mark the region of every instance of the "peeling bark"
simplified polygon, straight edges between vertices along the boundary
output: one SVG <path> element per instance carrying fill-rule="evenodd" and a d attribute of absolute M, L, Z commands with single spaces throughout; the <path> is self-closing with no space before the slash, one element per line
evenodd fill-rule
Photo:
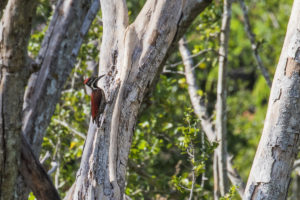
<path fill-rule="evenodd" d="M 127 10 L 125 2 L 104 0 L 101 1 L 103 17 L 103 23 L 104 29 L 101 49 L 99 75 L 106 74 L 105 78 L 101 79 L 100 87 L 104 89 L 109 103 L 107 105 L 102 116 L 100 129 L 96 129 L 91 123 L 80 167 L 78 171 L 74 189 L 68 194 L 68 198 L 75 199 L 123 199 L 127 161 L 131 143 L 131 139 L 135 125 L 138 112 L 141 103 L 146 92 L 159 72 L 159 68 L 165 59 L 171 45 L 175 45 L 193 19 L 208 5 L 210 1 L 195 1 L 191 0 L 183 1 L 179 0 L 169 1 L 165 0 L 155 1 L 147 1 L 142 10 L 132 25 L 128 25 L 128 21 Z"/>
<path fill-rule="evenodd" d="M 300 114 L 300 77 L 299 73 L 300 55 L 300 35 L 299 31 L 300 23 L 300 0 L 295 0 L 293 6 L 284 43 L 272 86 L 264 129 L 256 154 L 248 180 L 246 189 L 244 199 L 286 199 L 290 180 L 290 176 L 294 160 L 298 152 L 300 128 L 299 124 Z"/>

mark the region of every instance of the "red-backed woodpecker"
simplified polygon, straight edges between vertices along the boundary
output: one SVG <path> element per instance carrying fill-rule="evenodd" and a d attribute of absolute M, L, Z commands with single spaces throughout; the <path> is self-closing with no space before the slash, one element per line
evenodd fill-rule
<path fill-rule="evenodd" d="M 102 113 L 103 113 L 106 103 L 105 95 L 104 91 L 100 88 L 98 86 L 98 82 L 104 75 L 97 77 L 91 77 L 87 78 L 84 82 L 84 84 L 91 88 L 92 91 L 91 96 L 91 111 L 93 123 L 96 123 L 99 128 L 100 125 L 99 118 Z"/>

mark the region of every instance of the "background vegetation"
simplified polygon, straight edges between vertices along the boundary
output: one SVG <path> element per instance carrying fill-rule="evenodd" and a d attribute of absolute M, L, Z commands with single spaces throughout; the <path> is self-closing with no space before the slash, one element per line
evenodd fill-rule
<path fill-rule="evenodd" d="M 195 199 L 213 199 L 212 153 L 216 145 L 208 143 L 191 108 L 185 76 L 181 73 L 184 69 L 179 52 L 175 51 L 167 62 L 165 69 L 161 75 L 157 85 L 144 101 L 133 139 L 129 163 L 126 192 L 131 199 L 183 199 L 189 196 L 189 189 L 192 183 L 192 172 L 196 175 L 196 183 L 194 193 Z M 238 3 L 234 3 L 232 9 L 231 31 L 229 44 L 228 77 L 228 97 L 227 101 L 228 121 L 228 151 L 234 155 L 234 165 L 246 182 L 263 126 L 270 90 L 257 67 L 251 48 L 250 43 L 244 30 L 243 17 L 242 11 Z M 99 13 L 90 30 L 81 49 L 77 63 L 62 94 L 43 143 L 42 157 L 50 153 L 50 158 L 46 160 L 44 164 L 48 170 L 54 169 L 52 175 L 55 185 L 63 196 L 75 180 L 84 143 L 84 136 L 87 131 L 90 114 L 90 99 L 85 90 L 82 80 L 96 72 L 102 32 L 101 21 L 101 13 Z M 198 94 L 207 96 L 209 109 L 213 117 L 216 98 L 218 46 L 222 11 L 222 1 L 216 1 L 198 17 L 186 35 L 190 51 L 194 54 L 207 50 L 204 54 L 194 57 L 195 69 L 200 90 Z M 251 24 L 259 44 L 259 53 L 272 78 L 282 46 L 291 7 L 293 1 L 254 0 L 245 2 L 248 7 Z M 32 56 L 36 56 L 52 12 L 53 1 L 41 0 L 42 4 L 39 4 L 37 17 L 35 21 L 35 31 L 30 41 L 29 50 Z M 131 21 L 135 18 L 145 1 L 127 0 Z M 232 194 L 228 198 L 239 199 L 232 188 Z"/>

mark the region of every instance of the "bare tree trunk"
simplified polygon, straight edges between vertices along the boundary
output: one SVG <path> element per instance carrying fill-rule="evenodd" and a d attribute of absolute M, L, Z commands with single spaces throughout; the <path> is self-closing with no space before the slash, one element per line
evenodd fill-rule
<path fill-rule="evenodd" d="M 299 33 L 300 21 L 300 0 L 295 0 L 293 6 L 282 51 L 273 81 L 269 102 L 268 109 L 262 136 L 257 150 L 249 177 L 245 193 L 244 199 L 286 199 L 290 179 L 290 175 L 293 165 L 294 160 L 298 152 L 300 128 L 299 124 L 300 114 L 300 78 L 299 74 L 300 70 L 300 37 Z"/>
<path fill-rule="evenodd" d="M 23 131 L 32 145 L 34 151 L 38 156 L 40 149 L 44 134 L 52 116 L 63 86 L 69 75 L 75 63 L 77 55 L 84 37 L 99 8 L 99 1 L 95 0 L 60 0 L 57 5 L 51 21 L 42 44 L 36 63 L 41 66 L 40 70 L 31 80 L 26 92 L 23 119 Z M 62 11 L 64 14 L 60 15 Z"/>
<path fill-rule="evenodd" d="M 218 155 L 219 185 L 220 193 L 223 197 L 229 190 L 229 186 L 227 174 L 227 159 L 226 161 L 227 155 L 227 127 L 226 129 L 227 117 L 226 103 L 227 95 L 226 76 L 227 66 L 228 44 L 230 30 L 231 8 L 232 0 L 224 0 L 222 22 L 220 38 L 219 61 L 218 83 L 217 90 L 216 116 L 216 122 L 217 140 L 219 144 L 216 150 Z"/>
<path fill-rule="evenodd" d="M 0 167 L 0 199 L 2 200 L 19 199 L 15 194 L 17 190 L 16 186 L 16 182 L 18 174 L 18 168 L 20 163 L 21 131 L 21 123 L 22 103 L 26 82 L 30 74 L 30 70 L 27 57 L 27 46 L 30 34 L 31 26 L 31 20 L 35 12 L 36 1 L 26 0 L 10 0 L 7 4 L 1 20 L 0 29 L 0 73 L 1 77 L 0 94 Z"/>
<path fill-rule="evenodd" d="M 56 8 L 42 44 L 39 54 L 36 60 L 36 65 L 40 66 L 40 71 L 33 74 L 32 75 L 29 81 L 24 98 L 23 111 L 23 127 L 22 127 L 24 135 L 28 137 L 28 140 L 36 156 L 38 156 L 41 148 L 41 144 L 47 127 L 49 123 L 64 84 L 66 81 L 74 65 L 78 53 L 84 37 L 88 30 L 99 9 L 100 5 L 99 0 L 60 0 L 57 4 Z M 18 196 L 22 199 L 28 199 L 29 190 L 24 181 L 23 177 L 19 176 L 18 181 Z"/>
<path fill-rule="evenodd" d="M 128 15 L 125 1 L 118 1 L 102 0 L 101 3 L 103 19 L 103 36 L 101 49 L 99 75 L 106 74 L 105 78 L 101 79 L 100 87 L 104 89 L 108 103 L 102 116 L 100 128 L 97 128 L 91 123 L 83 154 L 81 165 L 78 171 L 75 185 L 68 195 L 68 199 L 123 199 L 127 161 L 131 143 L 131 139 L 135 125 L 138 112 L 140 105 L 147 90 L 152 83 L 154 78 L 158 75 L 160 65 L 164 61 L 171 44 L 176 43 L 196 16 L 208 5 L 210 1 L 178 0 L 170 1 L 166 0 L 154 1 L 148 0 L 142 10 L 132 25 L 128 25 Z"/>

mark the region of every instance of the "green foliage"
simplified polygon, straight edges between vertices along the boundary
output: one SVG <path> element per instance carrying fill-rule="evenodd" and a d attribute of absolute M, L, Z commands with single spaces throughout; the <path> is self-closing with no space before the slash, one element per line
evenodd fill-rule
<path fill-rule="evenodd" d="M 236 198 L 236 192 L 237 194 L 236 187 L 237 186 L 233 186 L 229 189 L 231 190 L 224 196 L 219 199 L 222 200 L 231 200 L 235 198 Z"/>
<path fill-rule="evenodd" d="M 178 73 L 162 73 L 158 82 L 152 93 L 145 97 L 132 140 L 132 144 L 128 163 L 126 193 L 133 199 L 187 199 L 192 185 L 192 174 L 195 172 L 194 199 L 213 199 L 212 153 L 217 144 L 210 144 L 205 138 L 196 117 L 192 113 L 185 77 Z M 256 66 L 249 41 L 244 30 L 242 11 L 238 3 L 234 3 L 232 8 L 231 35 L 229 42 L 227 106 L 228 151 L 234 155 L 234 164 L 245 182 L 247 179 L 263 126 L 270 91 Z M 99 59 L 100 39 L 102 35 L 102 28 L 99 21 L 102 13 L 99 13 L 88 33 L 82 46 L 78 57 L 78 61 L 64 89 L 45 137 L 41 157 L 49 152 L 52 157 L 45 162 L 46 170 L 52 169 L 54 163 L 60 164 L 56 171 L 51 175 L 62 197 L 74 182 L 79 164 L 84 143 L 84 139 L 75 134 L 75 130 L 85 135 L 87 131 L 90 113 L 89 97 L 86 93 L 82 83 L 85 78 L 95 72 L 90 62 L 98 63 Z M 218 59 L 219 37 L 222 12 L 222 1 L 216 0 L 205 11 L 196 18 L 186 35 L 189 47 L 192 52 L 197 83 L 200 88 L 197 94 L 206 97 L 209 114 L 214 118 L 218 69 Z M 279 57 L 290 12 L 292 1 L 250 0 L 245 1 L 249 9 L 249 17 L 259 46 L 258 50 L 264 63 L 272 77 Z M 37 56 L 52 11 L 49 1 L 41 0 L 38 9 L 37 18 L 28 48 L 32 57 Z M 175 51 L 166 62 L 167 69 L 174 71 L 185 71 L 179 53 Z M 130 22 L 134 21 L 145 1 L 131 0 L 127 2 L 129 13 Z M 236 187 L 232 186 L 230 192 L 220 199 L 239 199 L 236 191 Z M 29 199 L 35 199 L 31 193 Z M 199 54 L 206 49 L 205 53 Z"/>
<path fill-rule="evenodd" d="M 196 194 L 197 198 L 207 198 L 207 195 L 204 195 L 204 187 L 197 183 L 197 179 L 201 174 L 201 178 L 202 184 L 205 177 L 205 168 L 208 160 L 210 156 L 213 152 L 217 145 L 217 143 L 212 143 L 208 142 L 199 128 L 199 121 L 193 114 L 193 109 L 187 109 L 184 120 L 185 124 L 177 128 L 177 129 L 181 134 L 178 139 L 176 146 L 181 150 L 181 154 L 187 154 L 191 167 L 190 172 L 188 169 L 179 175 L 173 175 L 171 182 L 174 187 L 179 191 L 187 194 L 191 192 L 186 189 L 191 189 L 194 181 L 194 197 Z M 186 162 L 185 160 L 181 162 Z M 195 177 L 193 181 L 193 176 Z"/>

